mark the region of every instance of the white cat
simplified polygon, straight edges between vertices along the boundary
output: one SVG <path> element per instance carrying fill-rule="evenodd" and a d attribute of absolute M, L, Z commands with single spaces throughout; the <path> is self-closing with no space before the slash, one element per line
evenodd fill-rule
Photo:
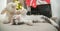
<path fill-rule="evenodd" d="M 38 23 L 39 21 L 41 23 L 42 21 L 42 23 L 47 21 L 49 23 L 56 27 L 59 27 L 59 25 L 53 21 L 53 20 L 45 16 L 41 15 L 26 15 L 27 12 L 25 11 L 23 14 L 17 15 L 14 16 L 15 21 L 19 21 L 16 23 L 21 22 L 22 22 L 26 24 L 33 25 L 33 21 Z M 23 11 L 24 11 L 24 10 L 23 9 Z M 25 13 L 25 14 L 24 15 L 24 13 Z"/>
<path fill-rule="evenodd" d="M 27 11 L 28 12 L 23 6 L 21 11 L 20 9 L 21 14 L 20 12 L 20 15 L 14 15 L 13 19 L 15 19 L 15 21 L 19 21 L 16 23 L 21 22 L 22 22 L 26 24 L 33 25 L 33 21 L 36 22 L 46 22 L 46 21 L 56 27 L 59 27 L 59 25 L 52 20 L 52 19 L 42 15 L 27 15 Z"/>
<path fill-rule="evenodd" d="M 9 3 L 8 3 L 6 7 L 2 10 L 1 14 L 5 14 L 6 12 L 6 17 L 4 18 L 8 17 L 8 22 L 5 23 L 11 23 L 12 18 L 15 13 L 16 9 L 16 4 L 12 2 L 11 2 Z M 4 22 L 5 22 L 5 21 L 4 20 Z"/>

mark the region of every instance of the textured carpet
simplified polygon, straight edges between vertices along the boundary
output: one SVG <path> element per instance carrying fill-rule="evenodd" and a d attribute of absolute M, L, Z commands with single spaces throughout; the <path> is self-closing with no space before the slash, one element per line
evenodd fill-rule
<path fill-rule="evenodd" d="M 47 23 L 34 23 L 33 26 L 30 26 L 25 24 L 21 25 L 17 25 L 5 24 L 0 23 L 0 31 L 57 31 L 57 29 L 53 26 Z"/>

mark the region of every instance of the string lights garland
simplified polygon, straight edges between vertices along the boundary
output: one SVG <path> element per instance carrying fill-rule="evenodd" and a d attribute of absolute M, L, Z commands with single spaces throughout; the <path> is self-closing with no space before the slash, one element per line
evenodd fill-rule
<path fill-rule="evenodd" d="M 14 1 L 17 5 L 16 8 L 17 10 L 22 9 L 22 4 L 18 1 L 20 0 L 13 0 L 13 3 Z"/>

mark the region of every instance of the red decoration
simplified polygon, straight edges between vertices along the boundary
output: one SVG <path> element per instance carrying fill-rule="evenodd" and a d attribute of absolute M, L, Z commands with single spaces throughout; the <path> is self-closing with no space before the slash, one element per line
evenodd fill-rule
<path fill-rule="evenodd" d="M 31 6 L 35 8 L 36 8 L 37 4 L 36 6 L 36 0 L 26 0 L 26 4 L 27 6 Z M 41 1 L 45 1 L 49 4 L 50 4 L 50 0 L 43 0 Z"/>
<path fill-rule="evenodd" d="M 49 4 L 50 4 L 50 0 L 44 0 Z"/>
<path fill-rule="evenodd" d="M 30 6 L 30 0 L 26 0 L 26 5 L 29 6 Z"/>
<path fill-rule="evenodd" d="M 36 8 L 36 0 L 26 0 L 26 4 L 27 6 L 31 6 L 35 8 Z"/>
<path fill-rule="evenodd" d="M 36 0 L 33 0 L 31 6 L 35 8 L 36 8 L 37 4 L 36 6 Z"/>

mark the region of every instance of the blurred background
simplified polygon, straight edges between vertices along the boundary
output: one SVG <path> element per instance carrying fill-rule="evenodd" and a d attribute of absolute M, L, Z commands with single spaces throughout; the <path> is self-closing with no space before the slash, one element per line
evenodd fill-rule
<path fill-rule="evenodd" d="M 16 1 L 20 2 L 22 4 L 16 4 L 20 6 L 17 6 L 17 9 L 22 9 L 18 7 L 21 6 L 22 6 L 28 10 L 30 11 L 27 13 L 28 15 L 33 14 L 37 15 L 41 14 L 46 16 L 49 17 L 58 17 L 58 21 L 60 18 L 60 3 L 59 5 L 60 1 L 60 0 L 50 0 L 50 3 L 48 4 L 39 4 L 41 5 L 38 4 L 36 8 L 30 7 L 32 6 L 28 7 L 27 8 L 25 1 L 27 0 L 0 0 L 0 11 L 1 13 L 2 9 L 4 9 L 9 2 L 14 2 L 18 3 Z"/>
<path fill-rule="evenodd" d="M 28 10 L 30 11 L 26 14 L 30 15 L 34 14 L 35 15 L 41 15 L 39 14 L 44 15 L 50 18 L 51 17 L 57 17 L 58 19 L 57 18 L 56 23 L 60 24 L 60 0 L 50 0 L 50 3 L 48 4 L 37 4 L 37 7 L 35 8 L 34 9 L 31 5 L 30 7 L 26 6 L 25 0 L 0 0 L 0 14 L 1 12 L 6 6 L 9 2 L 14 2 L 17 1 L 21 3 L 22 4 L 17 4 L 18 6 L 17 5 L 17 10 L 21 9 L 20 5 L 21 6 L 22 6 Z M 18 2 L 16 2 L 16 3 L 17 3 Z"/>

